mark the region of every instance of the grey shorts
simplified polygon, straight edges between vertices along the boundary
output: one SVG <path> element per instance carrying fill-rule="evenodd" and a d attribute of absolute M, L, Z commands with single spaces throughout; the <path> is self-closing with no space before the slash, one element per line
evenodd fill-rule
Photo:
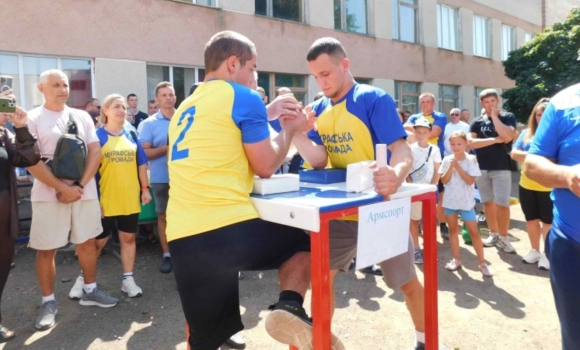
<path fill-rule="evenodd" d="M 354 221 L 348 221 L 334 220 L 330 222 L 330 266 L 331 270 L 341 270 L 346 272 L 357 250 L 358 228 L 358 222 Z M 409 247 L 407 252 L 383 262 L 379 263 L 387 286 L 392 289 L 397 289 L 403 286 L 416 277 L 414 258 L 414 249 L 412 240 L 409 234 Z"/>
<path fill-rule="evenodd" d="M 509 170 L 481 170 L 482 175 L 476 178 L 476 182 L 480 195 L 482 203 L 485 203 L 494 201 L 498 205 L 506 207 L 510 207 L 510 199 L 512 179 L 512 172 Z"/>
<path fill-rule="evenodd" d="M 165 183 L 151 183 L 151 187 L 156 204 L 156 212 L 159 214 L 164 214 L 166 211 L 168 202 L 168 198 L 169 184 Z"/>

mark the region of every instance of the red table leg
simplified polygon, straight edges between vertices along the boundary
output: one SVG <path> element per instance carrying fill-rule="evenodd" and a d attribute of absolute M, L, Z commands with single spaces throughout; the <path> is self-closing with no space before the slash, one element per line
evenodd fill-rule
<path fill-rule="evenodd" d="M 438 349 L 438 277 L 437 244 L 436 227 L 437 223 L 436 212 L 436 200 L 435 193 L 432 192 L 422 197 L 424 242 L 424 255 L 425 259 L 424 268 L 425 313 L 426 341 L 426 350 L 434 350 Z"/>
<path fill-rule="evenodd" d="M 312 315 L 314 322 L 313 328 L 314 338 L 314 350 L 331 350 L 330 342 L 331 336 L 330 303 L 330 288 L 329 273 L 330 269 L 329 262 L 329 221 L 321 218 L 320 233 L 314 232 L 310 233 L 311 242 L 312 300 Z"/>
<path fill-rule="evenodd" d="M 186 336 L 187 350 L 191 350 L 189 343 L 189 336 L 190 336 L 188 323 L 186 321 Z"/>

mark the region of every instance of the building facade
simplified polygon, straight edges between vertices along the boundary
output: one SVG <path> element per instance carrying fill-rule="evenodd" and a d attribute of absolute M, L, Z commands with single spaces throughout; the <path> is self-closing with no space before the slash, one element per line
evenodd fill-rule
<path fill-rule="evenodd" d="M 138 94 L 140 110 L 146 110 L 146 102 L 153 97 L 156 83 L 166 80 L 174 83 L 179 102 L 186 98 L 191 84 L 204 79 L 204 45 L 212 35 L 221 30 L 234 30 L 247 36 L 256 44 L 258 52 L 259 85 L 265 88 L 271 99 L 278 87 L 289 86 L 298 98 L 308 104 L 319 90 L 306 65 L 306 53 L 313 41 L 324 36 L 334 36 L 345 45 L 355 79 L 383 88 L 392 95 L 401 109 L 418 112 L 418 94 L 431 91 L 438 100 L 438 109 L 447 114 L 453 106 L 479 111 L 477 96 L 483 88 L 492 87 L 500 91 L 514 85 L 505 77 L 502 62 L 511 50 L 521 46 L 541 30 L 545 18 L 546 0 L 160 0 L 77 0 L 37 1 L 3 0 L 3 20 L 0 24 L 0 74 L 13 76 L 15 94 L 23 106 L 29 109 L 44 103 L 36 87 L 40 72 L 50 68 L 60 68 L 69 75 L 71 90 L 70 105 L 81 108 L 89 97 L 102 98 L 111 93 Z"/>

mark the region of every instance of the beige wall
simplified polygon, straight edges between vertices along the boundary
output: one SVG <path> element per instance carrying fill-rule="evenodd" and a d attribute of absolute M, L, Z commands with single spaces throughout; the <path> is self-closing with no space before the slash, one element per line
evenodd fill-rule
<path fill-rule="evenodd" d="M 373 19 L 374 29 L 374 35 L 379 38 L 392 39 L 393 35 L 393 18 L 392 3 L 389 1 L 377 0 L 373 0 L 371 15 Z"/>
<path fill-rule="evenodd" d="M 513 83 L 504 76 L 502 63 L 430 47 L 367 36 L 350 34 L 304 24 L 265 18 L 243 13 L 228 11 L 165 0 L 61 0 L 56 2 L 8 0 L 3 0 L 3 21 L 0 21 L 1 47 L 3 51 L 52 55 L 139 61 L 191 66 L 203 66 L 203 48 L 208 39 L 218 31 L 228 29 L 243 33 L 255 42 L 259 53 L 258 70 L 263 71 L 302 74 L 308 74 L 305 59 L 306 52 L 313 41 L 321 36 L 333 36 L 341 40 L 347 49 L 355 75 L 371 78 L 462 85 L 511 87 Z M 424 6 L 435 10 L 436 0 L 425 0 Z M 22 13 L 27 13 L 26 19 L 30 25 L 22 24 Z M 436 32 L 436 23 L 431 20 L 430 32 Z M 90 18 L 77 14 L 90 13 Z"/>
<path fill-rule="evenodd" d="M 375 79 L 372 81 L 372 85 L 381 89 L 385 91 L 390 94 L 393 98 L 394 100 L 395 92 L 395 84 L 394 80 L 386 79 Z"/>
<path fill-rule="evenodd" d="M 471 56 L 473 55 L 473 11 L 464 8 L 460 8 L 459 13 L 462 50 L 463 54 Z"/>
<path fill-rule="evenodd" d="M 315 26 L 333 29 L 334 27 L 334 11 L 333 2 L 329 1 L 306 1 L 307 11 L 307 22 L 314 26 Z"/>
<path fill-rule="evenodd" d="M 420 39 L 420 43 L 428 47 L 436 48 L 438 47 L 437 14 L 437 0 L 420 0 L 419 3 L 419 13 L 420 23 L 419 27 Z"/>
<path fill-rule="evenodd" d="M 138 106 L 141 111 L 147 112 L 147 81 L 146 66 L 145 62 L 139 61 L 121 60 L 98 58 L 95 61 L 95 83 L 96 87 L 95 96 L 102 101 L 108 94 L 117 93 L 125 97 L 131 93 L 137 94 L 139 103 Z"/>
<path fill-rule="evenodd" d="M 221 9 L 232 11 L 243 12 L 253 14 L 255 13 L 255 0 L 218 0 L 219 2 L 218 4 Z"/>
<path fill-rule="evenodd" d="M 531 23 L 537 26 L 541 26 L 542 20 L 542 0 L 469 0 L 484 5 L 497 11 L 510 14 L 515 17 Z M 562 1 L 560 0 L 551 0 L 554 1 Z"/>
<path fill-rule="evenodd" d="M 545 23 L 546 27 L 552 27 L 554 23 L 561 22 L 565 21 L 572 7 L 576 7 L 580 6 L 580 2 L 577 0 L 543 0 L 546 2 L 545 15 Z"/>

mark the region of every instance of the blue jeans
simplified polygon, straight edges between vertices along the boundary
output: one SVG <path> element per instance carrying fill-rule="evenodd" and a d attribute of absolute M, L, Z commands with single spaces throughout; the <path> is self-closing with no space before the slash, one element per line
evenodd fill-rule
<path fill-rule="evenodd" d="M 552 227 L 547 237 L 545 246 L 546 254 L 550 262 L 550 278 L 557 311 L 561 327 L 562 341 L 562 349 L 567 350 L 575 350 L 580 349 L 580 276 L 579 268 L 580 266 L 580 244 L 566 235 L 559 229 L 553 226 Z"/>

